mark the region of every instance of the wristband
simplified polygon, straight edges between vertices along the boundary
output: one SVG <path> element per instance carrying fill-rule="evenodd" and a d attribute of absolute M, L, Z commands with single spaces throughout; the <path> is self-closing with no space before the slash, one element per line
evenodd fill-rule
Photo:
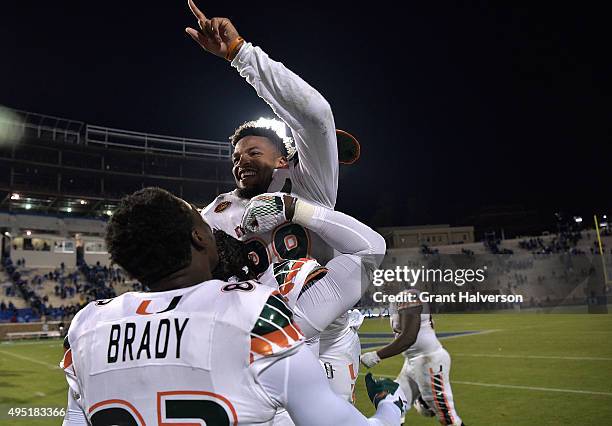
<path fill-rule="evenodd" d="M 237 53 L 238 48 L 244 40 L 242 37 L 238 36 L 238 37 L 231 41 L 228 47 L 227 53 L 225 58 L 229 61 L 233 60 Z"/>
<path fill-rule="evenodd" d="M 292 221 L 297 224 L 307 227 L 309 226 L 315 212 L 315 206 L 309 203 L 299 199 L 297 199 L 295 203 L 294 213 Z"/>

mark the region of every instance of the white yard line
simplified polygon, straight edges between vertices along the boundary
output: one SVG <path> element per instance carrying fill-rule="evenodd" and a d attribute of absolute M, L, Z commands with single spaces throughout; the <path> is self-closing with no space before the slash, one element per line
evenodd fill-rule
<path fill-rule="evenodd" d="M 501 329 L 493 329 L 489 330 L 485 330 L 467 333 L 441 337 L 438 337 L 438 340 L 447 340 L 457 338 L 473 336 L 477 336 L 502 331 Z M 370 351 L 381 348 L 385 346 L 393 340 L 391 338 L 388 342 L 380 342 L 380 346 L 370 347 L 362 350 L 362 352 L 366 351 Z M 364 343 L 376 343 L 380 340 L 377 338 L 370 338 L 373 339 L 377 339 L 374 341 L 364 341 Z"/>
<path fill-rule="evenodd" d="M 501 358 L 524 359 L 549 359 L 566 360 L 589 361 L 612 361 L 612 358 L 608 357 L 591 357 L 569 356 L 555 356 L 533 355 L 513 355 L 491 354 L 482 354 L 454 353 L 453 351 L 452 356 L 479 357 Z"/>
<path fill-rule="evenodd" d="M 42 361 L 29 357 L 28 357 L 21 355 L 14 354 L 10 352 L 0 350 L 0 354 L 6 355 L 19 359 L 45 366 L 51 369 L 59 369 L 59 362 L 58 360 L 58 365 L 56 365 Z"/>
<path fill-rule="evenodd" d="M 612 398 L 612 392 L 604 392 L 557 388 L 538 387 L 514 385 L 500 384 L 487 383 L 464 381 L 452 380 L 450 385 L 457 384 L 490 387 L 512 389 L 536 391 L 581 394 L 611 396 Z M 375 374 L 378 377 L 384 377 L 393 379 L 397 376 Z M 365 373 L 359 373 L 359 376 L 365 376 Z"/>
<path fill-rule="evenodd" d="M 37 345 L 46 344 L 50 347 L 55 346 L 60 348 L 63 344 L 63 339 L 45 339 L 47 340 L 27 341 L 4 341 L 0 343 L 0 347 L 5 346 L 18 346 Z"/>
<path fill-rule="evenodd" d="M 512 385 L 498 384 L 486 383 L 463 381 L 459 381 L 455 380 L 451 382 L 454 383 L 468 385 L 491 387 L 514 389 L 527 390 L 537 391 L 566 393 L 581 394 L 595 395 L 612 396 L 612 392 L 607 392 L 591 391 L 570 389 L 558 388 L 536 387 L 526 386 Z"/>
<path fill-rule="evenodd" d="M 477 336 L 502 331 L 501 329 L 491 329 L 489 330 L 485 330 L 467 333 L 448 336 L 438 337 L 438 340 L 447 340 L 464 337 Z"/>

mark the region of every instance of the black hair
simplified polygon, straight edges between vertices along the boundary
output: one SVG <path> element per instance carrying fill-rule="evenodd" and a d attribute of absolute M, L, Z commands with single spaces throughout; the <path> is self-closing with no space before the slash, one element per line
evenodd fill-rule
<path fill-rule="evenodd" d="M 112 260 L 121 266 L 132 276 L 148 286 L 173 273 L 191 264 L 191 233 L 194 225 L 192 208 L 166 190 L 160 188 L 150 187 L 135 192 L 123 198 L 108 224 L 106 234 L 106 244 Z"/>
<path fill-rule="evenodd" d="M 217 266 L 212 272 L 213 278 L 228 282 L 230 278 L 235 277 L 240 281 L 256 278 L 251 271 L 254 271 L 252 262 L 249 257 L 246 244 L 220 230 L 215 229 L 213 232 L 219 257 L 219 262 Z"/>
<path fill-rule="evenodd" d="M 282 156 L 287 157 L 288 155 L 287 149 L 283 140 L 272 128 L 258 125 L 256 121 L 248 121 L 239 126 L 234 133 L 229 139 L 233 147 L 243 138 L 249 136 L 258 136 L 267 138 L 271 143 L 279 152 Z"/>

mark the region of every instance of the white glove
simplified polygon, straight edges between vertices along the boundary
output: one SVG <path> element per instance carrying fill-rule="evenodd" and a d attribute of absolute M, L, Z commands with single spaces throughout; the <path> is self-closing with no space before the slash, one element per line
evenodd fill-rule
<path fill-rule="evenodd" d="M 287 221 L 285 214 L 285 193 L 271 193 L 269 194 L 262 194 L 251 199 L 246 206 L 241 222 L 241 227 L 245 232 L 258 233 L 264 233 L 272 230 L 283 223 Z"/>
<path fill-rule="evenodd" d="M 358 310 L 360 309 L 356 309 L 352 310 L 349 310 L 348 313 L 349 321 L 349 325 L 354 331 L 358 331 L 360 327 L 364 321 L 364 315 Z"/>
<path fill-rule="evenodd" d="M 377 351 L 372 351 L 361 355 L 360 358 L 361 363 L 365 366 L 365 367 L 370 368 L 378 364 L 381 360 L 381 359 L 376 352 Z"/>

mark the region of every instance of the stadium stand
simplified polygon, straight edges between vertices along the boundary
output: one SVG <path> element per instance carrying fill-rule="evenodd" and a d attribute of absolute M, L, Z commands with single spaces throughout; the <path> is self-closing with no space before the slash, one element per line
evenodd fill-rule
<path fill-rule="evenodd" d="M 588 299 L 593 297 L 593 287 L 604 287 L 604 298 L 612 298 L 612 286 L 604 284 L 602 267 L 612 270 L 612 243 L 612 236 L 607 230 L 602 238 L 604 255 L 603 267 L 598 250 L 598 244 L 594 230 L 585 230 L 580 232 L 562 232 L 557 235 L 501 240 L 497 239 L 459 245 L 449 245 L 432 247 L 425 246 L 403 249 L 389 249 L 380 269 L 393 270 L 398 267 L 437 269 L 473 269 L 486 267 L 486 287 L 479 288 L 474 285 L 466 285 L 463 289 L 473 291 L 478 290 L 486 294 L 521 294 L 526 298 L 522 308 L 543 308 L 564 305 L 577 305 L 590 303 Z M 387 303 L 373 303 L 373 294 L 384 289 L 384 294 L 396 294 L 407 286 L 402 282 L 388 281 L 381 287 L 370 287 L 361 300 L 359 307 L 368 316 L 388 315 Z M 517 307 L 511 304 L 483 305 L 434 303 L 432 309 L 436 312 L 500 309 L 512 309 Z M 440 281 L 434 281 L 419 287 L 424 290 L 439 294 L 450 293 L 452 289 L 447 286 L 440 285 Z"/>
<path fill-rule="evenodd" d="M 0 235 L 2 239 L 2 258 L 0 270 L 0 322 L 25 324 L 34 321 L 68 320 L 85 304 L 91 300 L 112 297 L 123 292 L 142 289 L 140 283 L 129 279 L 124 272 L 111 264 L 103 239 L 107 221 L 121 197 L 145 186 L 162 187 L 199 205 L 204 206 L 219 193 L 231 189 L 234 185 L 229 161 L 231 149 L 228 141 L 222 142 L 151 134 L 98 126 L 68 119 L 12 109 L 11 121 L 2 123 L 15 138 L 0 145 Z M 39 328 L 25 327 L 23 336 L 38 336 Z"/>
<path fill-rule="evenodd" d="M 20 140 L 0 145 L 0 210 L 16 213 L 36 213 L 52 215 L 48 222 L 60 221 L 64 223 L 50 223 L 41 229 L 72 227 L 74 218 L 107 218 L 120 197 L 146 186 L 159 186 L 200 205 L 205 205 L 219 193 L 227 191 L 234 186 L 229 165 L 230 143 L 159 135 L 102 127 L 66 119 L 23 111 L 12 110 L 19 119 L 5 124 L 15 129 L 12 134 L 20 134 Z"/>

